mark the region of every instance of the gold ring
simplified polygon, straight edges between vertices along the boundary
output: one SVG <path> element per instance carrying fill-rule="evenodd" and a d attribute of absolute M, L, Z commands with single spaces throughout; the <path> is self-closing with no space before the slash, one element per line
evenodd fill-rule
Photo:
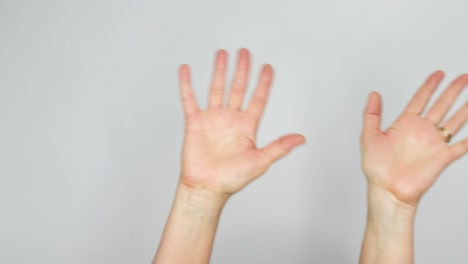
<path fill-rule="evenodd" d="M 438 130 L 441 131 L 441 132 L 444 136 L 446 139 L 446 143 L 448 143 L 452 137 L 452 135 L 448 130 L 443 127 L 439 127 Z"/>

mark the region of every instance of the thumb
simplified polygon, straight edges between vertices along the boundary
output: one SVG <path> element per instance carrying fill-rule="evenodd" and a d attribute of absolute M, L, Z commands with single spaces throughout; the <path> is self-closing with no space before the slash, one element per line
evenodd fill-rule
<path fill-rule="evenodd" d="M 257 154 L 258 160 L 260 167 L 265 168 L 269 167 L 272 163 L 288 154 L 291 150 L 300 145 L 305 143 L 305 137 L 299 134 L 291 134 L 282 137 L 276 140 L 265 147 L 257 150 Z"/>
<path fill-rule="evenodd" d="M 363 131 L 365 134 L 370 133 L 381 132 L 381 118 L 382 106 L 381 97 L 379 93 L 377 92 L 373 92 L 369 94 L 369 95 L 366 108 L 365 107 L 364 115 L 363 120 L 364 118 L 364 126 Z"/>

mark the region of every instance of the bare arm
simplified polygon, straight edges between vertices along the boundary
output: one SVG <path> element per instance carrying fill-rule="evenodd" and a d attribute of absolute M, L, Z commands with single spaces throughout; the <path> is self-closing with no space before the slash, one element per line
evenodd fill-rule
<path fill-rule="evenodd" d="M 158 253 L 155 259 L 155 263 L 208 263 L 210 258 L 218 222 L 224 205 L 226 201 L 208 192 L 201 191 L 196 193 L 182 185 L 179 185 L 174 203 L 168 220 L 165 229 L 163 237 L 160 243 Z"/>
<path fill-rule="evenodd" d="M 449 138 L 440 127 L 454 135 L 465 125 L 468 118 L 468 102 L 461 109 L 445 122 L 441 122 L 456 99 L 468 82 L 468 74 L 463 75 L 453 81 L 423 118 L 423 112 L 432 95 L 443 78 L 443 72 L 438 71 L 431 75 L 422 86 L 397 120 L 385 132 L 380 129 L 381 113 L 381 99 L 379 94 L 374 92 L 370 95 L 364 115 L 364 125 L 361 140 L 363 170 L 366 176 L 368 185 L 368 212 L 366 229 L 362 246 L 360 264 L 376 263 L 383 264 L 389 263 L 408 264 L 414 263 L 413 236 L 413 228 L 416 211 L 421 198 L 426 191 L 430 188 L 447 166 L 464 155 L 468 152 L 468 138 L 450 145 L 448 143 Z"/>
<path fill-rule="evenodd" d="M 183 65 L 180 69 L 180 89 L 185 115 L 185 134 L 182 158 L 182 172 L 173 206 L 154 260 L 154 264 L 164 264 L 209 263 L 218 222 L 224 205 L 229 198 L 265 172 L 271 164 L 305 141 L 304 137 L 296 134 L 284 136 L 262 148 L 256 147 L 256 132 L 268 97 L 273 75 L 272 66 L 264 65 L 255 92 L 245 111 L 242 107 L 247 86 L 250 66 L 250 56 L 248 50 L 242 49 L 239 53 L 236 72 L 231 88 L 227 104 L 224 104 L 227 54 L 222 50 L 217 53 L 208 106 L 206 109 L 199 109 L 191 87 L 189 66 Z"/>
<path fill-rule="evenodd" d="M 372 189 L 368 190 L 368 209 L 367 224 L 361 251 L 361 264 L 374 263 L 399 263 L 404 264 L 409 263 L 413 263 L 413 227 L 416 208 L 402 203 L 384 191 Z"/>

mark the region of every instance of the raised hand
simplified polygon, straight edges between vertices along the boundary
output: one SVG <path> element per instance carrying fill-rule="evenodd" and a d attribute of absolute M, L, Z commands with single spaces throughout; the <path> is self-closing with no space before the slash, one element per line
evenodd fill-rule
<path fill-rule="evenodd" d="M 449 132 L 453 137 L 463 127 L 468 119 L 468 101 L 451 117 L 443 123 L 444 118 L 458 96 L 468 84 L 468 74 L 462 75 L 453 81 L 424 116 L 423 112 L 431 97 L 443 78 L 443 72 L 437 71 L 430 76 L 415 95 L 401 115 L 385 132 L 380 129 L 381 115 L 381 99 L 379 94 L 374 92 L 369 97 L 367 106 L 364 115 L 364 126 L 361 139 L 361 144 L 363 156 L 363 168 L 368 180 L 369 187 L 384 190 L 403 203 L 412 206 L 417 205 L 422 196 L 436 180 L 443 170 L 451 163 L 464 155 L 468 152 L 468 138 L 452 144 L 447 144 L 450 137 Z"/>
<path fill-rule="evenodd" d="M 464 104 L 460 110 L 445 122 L 442 121 L 456 99 L 468 82 L 468 74 L 463 75 L 454 80 L 424 116 L 423 113 L 432 95 L 443 78 L 443 72 L 437 71 L 430 76 L 416 94 L 396 121 L 385 131 L 381 131 L 381 99 L 379 94 L 374 92 L 370 94 L 364 114 L 364 126 L 361 137 L 362 159 L 362 166 L 368 182 L 368 209 L 366 230 L 362 246 L 360 260 L 360 264 L 389 263 L 410 264 L 414 263 L 414 220 L 418 204 L 421 198 L 448 165 L 468 152 L 468 138 L 453 144 L 447 144 L 450 140 L 465 124 L 468 118 L 468 103 Z"/>
<path fill-rule="evenodd" d="M 304 136 L 295 134 L 284 136 L 263 148 L 257 148 L 256 143 L 256 136 L 257 128 L 265 106 L 272 81 L 273 73 L 271 65 L 265 65 L 261 72 L 256 89 L 247 108 L 242 110 L 244 98 L 248 83 L 250 63 L 249 50 L 241 49 L 239 53 L 236 72 L 229 93 L 227 104 L 224 104 L 224 98 L 228 91 L 225 90 L 227 61 L 227 53 L 223 50 L 218 51 L 216 56 L 208 106 L 206 109 L 199 109 L 191 85 L 190 71 L 188 65 L 182 65 L 180 69 L 180 91 L 184 108 L 186 129 L 183 150 L 181 184 L 195 190 L 206 190 L 222 196 L 228 196 L 239 191 L 250 182 L 259 176 L 276 160 L 280 158 L 305 141 Z"/>
<path fill-rule="evenodd" d="M 181 176 L 172 208 L 153 264 L 190 263 L 209 263 L 219 219 L 225 203 L 231 195 L 239 191 L 250 182 L 258 177 L 276 160 L 280 158 L 305 141 L 304 137 L 296 134 L 284 136 L 263 148 L 256 147 L 256 131 L 268 97 L 273 75 L 271 66 L 264 65 L 255 92 L 247 108 L 243 110 L 244 95 L 247 88 L 250 63 L 249 51 L 243 48 L 239 53 L 237 68 L 226 105 L 224 104 L 227 60 L 227 53 L 223 49 L 217 52 L 214 72 L 207 109 L 199 109 L 191 85 L 190 73 L 188 65 L 182 65 L 180 69 L 180 90 L 185 116 L 185 135 L 183 148 Z"/>

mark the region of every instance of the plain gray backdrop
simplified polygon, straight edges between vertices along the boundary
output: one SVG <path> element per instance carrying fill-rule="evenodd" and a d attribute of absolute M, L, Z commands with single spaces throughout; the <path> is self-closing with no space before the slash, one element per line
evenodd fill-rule
<path fill-rule="evenodd" d="M 276 73 L 271 95 L 259 132 L 259 145 L 262 146 L 285 133 L 296 132 L 306 135 L 308 143 L 277 163 L 262 177 L 230 200 L 222 216 L 211 263 L 357 263 L 366 217 L 366 185 L 360 166 L 359 138 L 362 112 L 368 92 L 378 90 L 384 98 L 384 126 L 388 126 L 397 116 L 418 87 L 431 72 L 442 68 L 447 74 L 443 88 L 452 79 L 468 70 L 468 4 L 466 0 L 357 1 L 253 0 L 221 1 L 115 1 L 16 1 L 0 0 L 0 263 L 91 263 L 150 263 L 157 247 L 172 201 L 180 169 L 180 152 L 183 133 L 183 120 L 177 85 L 177 68 L 182 63 L 191 64 L 195 91 L 201 105 L 206 103 L 214 53 L 219 47 L 230 51 L 231 72 L 237 50 L 244 46 L 253 52 L 253 84 L 263 63 L 272 63 Z M 468 263 L 468 229 L 468 156 L 448 168 L 422 200 L 416 223 L 416 263 Z M 455 106 L 460 107 L 467 97 L 465 92 Z M 465 128 L 455 139 L 468 136 Z"/>

